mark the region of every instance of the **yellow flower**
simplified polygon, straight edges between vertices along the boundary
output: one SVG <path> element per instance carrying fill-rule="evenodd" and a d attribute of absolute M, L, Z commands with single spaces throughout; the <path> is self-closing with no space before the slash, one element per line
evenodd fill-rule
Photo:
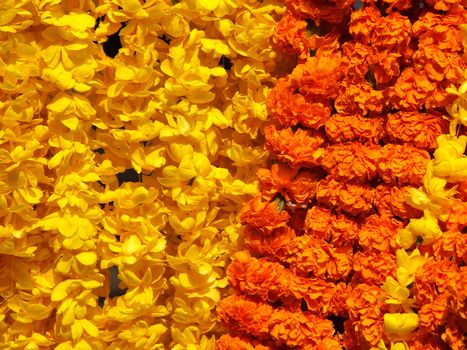
<path fill-rule="evenodd" d="M 383 330 L 385 334 L 390 340 L 395 341 L 402 341 L 407 339 L 411 332 L 415 330 L 418 326 L 418 315 L 414 313 L 388 313 L 384 315 Z"/>
<path fill-rule="evenodd" d="M 371 347 L 370 350 L 408 350 L 410 349 L 407 343 L 403 342 L 391 342 L 389 349 L 386 346 L 386 345 L 383 340 L 380 340 L 380 341 L 376 347 Z"/>
<path fill-rule="evenodd" d="M 405 249 L 409 249 L 412 245 L 416 243 L 423 244 L 430 244 L 442 235 L 442 232 L 438 224 L 438 219 L 429 211 L 425 209 L 423 217 L 415 219 L 411 219 L 408 225 L 403 229 L 399 231 L 398 235 L 397 240 L 401 247 Z"/>
<path fill-rule="evenodd" d="M 450 133 L 452 136 L 456 135 L 456 130 L 459 125 L 467 125 L 467 81 L 465 81 L 457 90 L 453 85 L 447 89 L 447 92 L 458 96 L 454 103 L 446 108 L 452 119 L 450 126 Z M 465 32 L 465 25 L 460 27 L 463 27 Z M 466 35 L 463 39 L 464 43 L 465 41 Z"/>
<path fill-rule="evenodd" d="M 438 177 L 433 175 L 433 163 L 431 160 L 427 165 L 427 169 L 423 179 L 423 187 L 420 189 L 409 188 L 408 192 L 407 203 L 413 207 L 422 210 L 428 210 L 442 220 L 446 220 L 456 192 L 456 187 L 446 189 L 447 182 L 444 178 Z"/>

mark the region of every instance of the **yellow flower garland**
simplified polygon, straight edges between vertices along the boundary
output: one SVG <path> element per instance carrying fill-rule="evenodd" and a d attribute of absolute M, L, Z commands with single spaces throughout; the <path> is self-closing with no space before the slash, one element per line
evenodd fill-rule
<path fill-rule="evenodd" d="M 136 0 L 8 0 L 1 3 L 0 36 L 0 86 L 2 118 L 0 132 L 0 215 L 3 224 L 0 228 L 0 349 L 40 349 L 215 349 L 214 338 L 205 334 L 216 334 L 217 322 L 214 308 L 226 286 L 223 269 L 227 260 L 239 243 L 240 226 L 236 218 L 238 205 L 258 191 L 253 169 L 266 158 L 259 132 L 266 117 L 265 100 L 281 60 L 270 46 L 270 35 L 284 7 L 277 1 L 188 0 L 184 1 L 154 0 L 143 2 Z M 101 45 L 119 38 L 122 46 L 115 57 L 108 57 Z M 108 297 L 116 272 L 120 281 L 118 296 Z"/>

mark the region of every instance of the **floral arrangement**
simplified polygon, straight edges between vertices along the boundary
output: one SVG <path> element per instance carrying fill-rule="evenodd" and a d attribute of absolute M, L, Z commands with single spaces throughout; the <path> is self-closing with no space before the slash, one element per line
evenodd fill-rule
<path fill-rule="evenodd" d="M 279 79 L 268 97 L 268 109 L 272 123 L 265 128 L 265 146 L 271 153 L 268 167 L 257 170 L 261 192 L 243 207 L 240 217 L 245 226 L 244 239 L 247 250 L 236 253 L 227 270 L 229 283 L 235 293 L 221 301 L 218 308 L 219 318 L 230 331 L 216 342 L 219 349 L 434 349 L 463 349 L 467 343 L 466 313 L 467 207 L 465 190 L 467 178 L 465 92 L 465 26 L 467 13 L 459 1 L 364 1 L 358 4 L 351 1 L 304 1 L 288 0 L 286 12 L 275 28 L 273 40 L 276 50 L 297 56 L 297 64 L 289 74 Z"/>
<path fill-rule="evenodd" d="M 48 350 L 213 349 L 463 349 L 466 339 L 467 182 L 466 83 L 467 14 L 462 1 L 346 0 L 5 0 L 0 3 L 0 325 L 0 349 Z"/>
<path fill-rule="evenodd" d="M 273 49 L 270 38 L 285 8 L 279 1 L 148 0 L 5 0 L 0 3 L 0 210 L 0 349 L 77 349 L 81 350 L 118 349 L 214 349 L 217 320 L 215 306 L 228 290 L 224 268 L 227 260 L 238 248 L 241 226 L 236 218 L 237 208 L 259 191 L 255 168 L 264 165 L 267 156 L 260 132 L 267 117 L 266 96 L 288 61 Z"/>

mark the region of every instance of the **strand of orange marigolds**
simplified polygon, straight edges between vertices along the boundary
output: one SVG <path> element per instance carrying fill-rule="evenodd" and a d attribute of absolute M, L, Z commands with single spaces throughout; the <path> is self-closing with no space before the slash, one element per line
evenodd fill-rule
<path fill-rule="evenodd" d="M 265 128 L 266 148 L 272 151 L 275 164 L 258 172 L 262 194 L 247 204 L 240 215 L 245 224 L 245 246 L 269 268 L 262 269 L 255 261 L 240 254 L 241 263 L 235 259 L 228 279 L 239 293 L 258 296 L 262 302 L 249 298 L 248 311 L 238 319 L 249 320 L 260 303 L 268 302 L 294 312 L 296 306 L 286 299 L 291 292 L 284 285 L 294 286 L 295 278 L 318 279 L 336 284 L 338 280 L 348 285 L 340 294 L 345 296 L 345 302 L 334 299 L 331 304 L 338 305 L 331 317 L 343 317 L 334 321 L 340 343 L 347 348 L 365 349 L 394 341 L 393 348 L 406 345 L 398 340 L 408 340 L 413 347 L 431 339 L 411 338 L 414 314 L 398 315 L 384 300 L 385 291 L 380 287 L 386 277 L 404 270 L 409 277 L 413 266 L 403 265 L 421 258 L 396 254 L 400 245 L 398 234 L 412 219 L 423 217 L 423 211 L 409 206 L 404 200 L 411 187 L 421 185 L 438 136 L 446 132 L 449 126 L 440 110 L 453 100 L 444 88 L 452 83 L 459 83 L 466 64 L 458 57 L 459 44 L 455 32 L 466 10 L 454 3 L 445 16 L 434 15 L 429 8 L 422 10 L 407 2 L 391 3 L 388 7 L 368 0 L 361 9 L 353 11 L 343 2 L 319 7 L 315 2 L 299 3 L 289 1 L 287 13 L 278 24 L 274 41 L 281 50 L 297 53 L 299 63 L 291 74 L 279 80 L 268 99 L 269 113 L 276 124 Z M 218 308 L 227 326 L 246 343 L 270 347 L 271 338 L 278 346 L 285 341 L 249 327 L 247 320 L 238 329 L 229 317 L 238 317 L 222 302 Z M 443 33 L 443 40 L 452 40 L 450 45 L 430 42 L 430 36 L 439 31 Z M 398 320 L 405 320 L 407 327 L 393 328 Z M 439 61 L 440 57 L 448 57 L 452 65 L 447 66 Z M 347 34 L 346 26 L 351 39 L 339 38 L 341 33 Z M 433 2 L 428 5 L 439 7 L 442 2 Z M 311 306 L 319 316 L 319 306 Z M 404 15 L 393 10 L 408 10 Z M 301 305 L 305 311 L 309 305 Z"/>
<path fill-rule="evenodd" d="M 442 347 L 447 345 L 452 349 L 463 349 L 467 341 L 463 325 L 467 319 L 465 311 L 465 287 L 462 281 L 467 273 L 465 266 L 467 259 L 467 237 L 462 233 L 467 225 L 464 214 L 467 207 L 463 188 L 467 178 L 463 165 L 466 161 L 465 152 L 467 141 L 465 134 L 462 102 L 465 97 L 461 87 L 458 91 L 451 88 L 447 90 L 459 96 L 448 109 L 451 121 L 449 134 L 437 136 L 437 147 L 434 152 L 434 159 L 429 161 L 423 181 L 423 186 L 418 189 L 413 188 L 408 190 L 407 201 L 413 208 L 424 212 L 422 217 L 410 220 L 409 224 L 399 232 L 397 239 L 403 249 L 397 250 L 397 270 L 394 278 L 388 277 L 382 288 L 389 294 L 385 302 L 391 306 L 391 313 L 384 315 L 385 333 L 389 340 L 394 341 L 410 340 L 409 344 L 401 342 L 395 344 L 390 348 L 424 348 L 428 346 Z M 378 349 L 386 349 L 385 342 L 381 341 Z M 464 53 L 467 46 L 464 40 Z M 462 29 L 465 35 L 465 24 Z"/>

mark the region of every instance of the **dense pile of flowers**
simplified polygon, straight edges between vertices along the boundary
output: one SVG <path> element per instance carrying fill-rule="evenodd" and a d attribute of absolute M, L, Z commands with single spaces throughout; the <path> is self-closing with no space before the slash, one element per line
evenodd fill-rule
<path fill-rule="evenodd" d="M 268 97 L 268 110 L 273 123 L 265 128 L 265 146 L 273 154 L 268 167 L 258 170 L 261 193 L 245 204 L 240 217 L 245 226 L 244 240 L 247 251 L 238 252 L 227 269 L 228 281 L 235 293 L 219 303 L 219 318 L 231 332 L 217 341 L 218 349 L 273 349 L 286 348 L 309 349 L 463 349 L 466 343 L 467 211 L 466 103 L 465 60 L 466 39 L 462 40 L 467 14 L 461 1 L 365 1 L 355 5 L 353 1 L 312 1 L 286 0 L 287 10 L 275 29 L 273 41 L 277 50 L 297 56 L 297 64 L 291 73 L 280 79 Z"/>
<path fill-rule="evenodd" d="M 42 349 L 214 349 L 217 322 L 215 308 L 227 286 L 224 267 L 229 256 L 238 249 L 241 227 L 236 218 L 238 208 L 259 190 L 255 172 L 267 157 L 260 131 L 266 119 L 266 96 L 288 61 L 276 53 L 271 44 L 274 27 L 286 8 L 277 0 L 228 0 L 1 0 L 0 8 L 0 349 Z"/>

